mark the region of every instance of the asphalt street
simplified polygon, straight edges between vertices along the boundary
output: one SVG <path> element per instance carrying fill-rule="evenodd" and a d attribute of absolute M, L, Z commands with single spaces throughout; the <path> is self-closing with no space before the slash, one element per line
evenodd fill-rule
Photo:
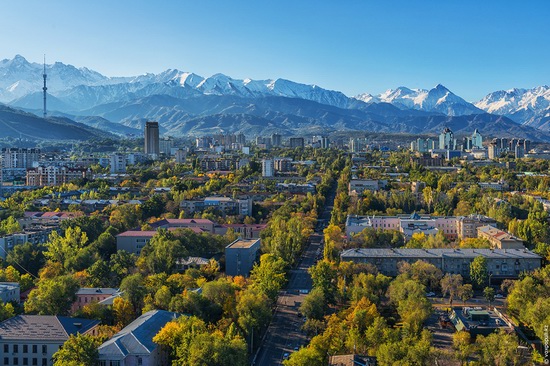
<path fill-rule="evenodd" d="M 252 364 L 260 366 L 281 365 L 283 360 L 301 347 L 307 345 L 309 340 L 305 333 L 301 331 L 304 320 L 299 314 L 299 308 L 305 296 L 312 289 L 312 281 L 307 269 L 316 263 L 318 257 L 322 257 L 322 231 L 330 219 L 335 195 L 335 185 L 328 196 L 326 201 L 329 205 L 325 207 L 319 218 L 320 223 L 315 229 L 315 233 L 310 236 L 309 244 L 304 251 L 296 268 L 291 270 L 288 284 L 284 290 L 280 292 L 272 321 L 265 334 L 261 346 L 255 356 Z"/>

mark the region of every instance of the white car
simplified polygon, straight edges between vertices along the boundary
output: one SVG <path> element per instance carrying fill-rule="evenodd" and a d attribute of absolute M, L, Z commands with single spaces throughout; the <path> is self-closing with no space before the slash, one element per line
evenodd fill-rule
<path fill-rule="evenodd" d="M 436 294 L 433 292 L 428 292 L 427 294 L 426 292 L 426 297 L 434 297 Z"/>
<path fill-rule="evenodd" d="M 505 297 L 501 294 L 497 294 L 496 293 L 495 298 L 503 298 Z"/>

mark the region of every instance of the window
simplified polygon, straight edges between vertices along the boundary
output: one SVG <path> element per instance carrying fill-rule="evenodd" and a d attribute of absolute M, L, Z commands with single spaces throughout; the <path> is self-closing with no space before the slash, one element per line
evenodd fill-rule
<path fill-rule="evenodd" d="M 43 354 L 47 353 L 47 345 L 42 345 L 42 352 Z"/>
<path fill-rule="evenodd" d="M 14 357 L 13 360 L 13 365 L 18 365 L 18 360 L 20 360 L 16 357 Z"/>
<path fill-rule="evenodd" d="M 23 345 L 23 353 L 28 353 L 28 345 Z"/>
<path fill-rule="evenodd" d="M 42 366 L 48 366 L 48 359 L 46 358 L 42 358 Z"/>
<path fill-rule="evenodd" d="M 22 359 L 22 365 L 24 365 L 24 366 L 28 365 L 28 357 L 27 359 L 26 357 Z"/>
<path fill-rule="evenodd" d="M 38 352 L 37 349 L 37 345 L 33 345 L 32 348 L 32 353 L 37 353 Z"/>
<path fill-rule="evenodd" d="M 138 357 L 137 362 L 138 366 L 142 366 L 143 365 L 143 361 L 141 357 Z"/>
<path fill-rule="evenodd" d="M 18 353 L 19 352 L 18 345 L 16 344 L 14 345 L 13 346 L 13 351 L 14 353 Z"/>
<path fill-rule="evenodd" d="M 37 358 L 33 358 L 32 360 L 32 364 L 33 366 L 37 366 L 38 364 L 38 360 Z"/>
<path fill-rule="evenodd" d="M 3 364 L 7 366 L 7 365 L 11 364 L 9 363 L 9 359 L 8 357 L 4 357 L 4 361 Z"/>
<path fill-rule="evenodd" d="M 4 344 L 4 353 L 9 353 L 9 346 L 8 344 Z"/>

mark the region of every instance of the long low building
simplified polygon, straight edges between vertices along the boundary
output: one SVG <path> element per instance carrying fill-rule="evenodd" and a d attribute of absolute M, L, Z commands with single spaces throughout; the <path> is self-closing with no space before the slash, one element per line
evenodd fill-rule
<path fill-rule="evenodd" d="M 439 249 L 419 249 L 397 248 L 387 249 L 369 248 L 367 249 L 348 249 L 341 253 L 341 261 L 351 261 L 355 263 L 363 263 L 375 265 L 381 273 L 390 276 L 398 276 L 398 263 L 403 262 L 413 263 L 420 260 L 430 263 L 446 273 L 459 274 L 467 278 L 470 272 L 470 264 L 476 257 L 481 256 L 486 258 L 488 271 L 493 279 L 516 278 L 523 272 L 530 272 L 541 267 L 542 258 L 538 255 L 525 249 L 450 249 L 445 248 Z"/>

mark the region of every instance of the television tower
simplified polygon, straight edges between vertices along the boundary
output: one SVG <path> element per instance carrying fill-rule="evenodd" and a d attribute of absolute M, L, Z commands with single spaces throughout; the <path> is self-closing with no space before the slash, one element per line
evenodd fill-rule
<path fill-rule="evenodd" d="M 44 65 L 43 78 L 44 82 L 43 91 L 43 109 L 44 107 L 43 113 L 43 117 L 46 118 L 47 116 L 46 102 L 47 94 L 47 88 L 46 84 L 47 76 L 46 71 L 45 54 L 44 56 Z"/>

